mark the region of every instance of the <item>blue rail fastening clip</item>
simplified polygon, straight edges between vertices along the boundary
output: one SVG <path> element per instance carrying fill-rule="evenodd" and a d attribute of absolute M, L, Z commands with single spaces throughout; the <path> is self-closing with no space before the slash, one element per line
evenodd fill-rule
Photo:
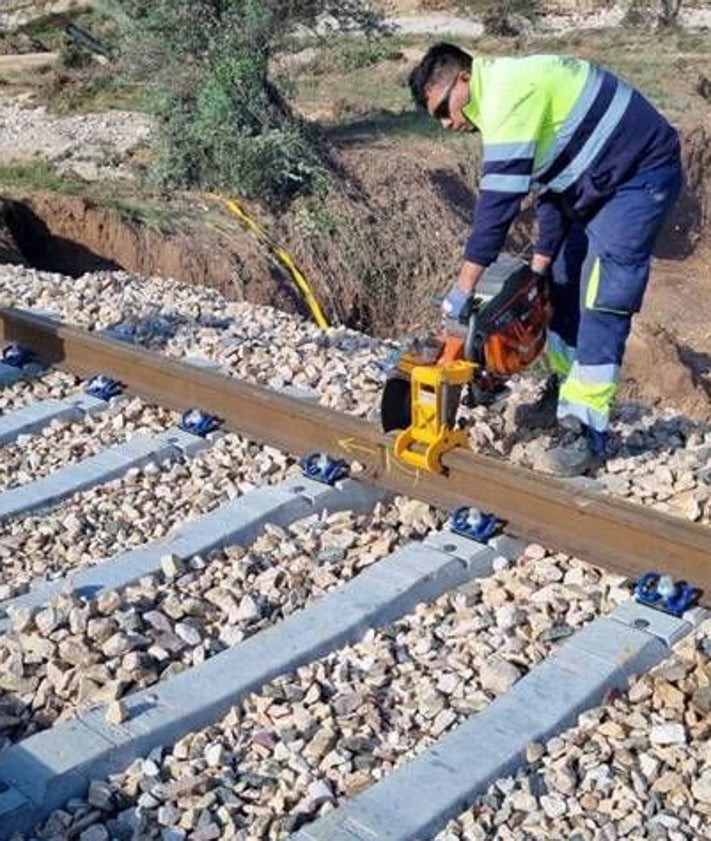
<path fill-rule="evenodd" d="M 333 486 L 339 481 L 348 477 L 350 470 L 348 463 L 344 460 L 340 459 L 335 459 L 323 453 L 314 453 L 301 459 L 301 464 L 303 475 L 308 478 Z"/>
<path fill-rule="evenodd" d="M 216 416 L 208 414 L 198 409 L 189 409 L 182 414 L 180 422 L 180 428 L 184 431 L 197 436 L 203 438 L 218 428 L 220 424 L 219 420 Z"/>
<path fill-rule="evenodd" d="M 107 402 L 121 393 L 122 389 L 121 385 L 118 381 L 100 374 L 91 377 L 86 383 L 84 387 L 85 393 Z"/>
<path fill-rule="evenodd" d="M 2 350 L 2 362 L 7 365 L 17 368 L 22 368 L 30 362 L 31 362 L 34 356 L 33 352 L 29 349 L 23 347 L 17 343 L 10 343 Z"/>
<path fill-rule="evenodd" d="M 482 542 L 485 542 L 499 532 L 503 525 L 502 521 L 493 514 L 486 514 L 473 507 L 463 506 L 454 510 L 450 518 L 450 527 L 451 531 L 464 537 Z"/>
<path fill-rule="evenodd" d="M 674 582 L 670 576 L 654 572 L 647 572 L 637 582 L 634 593 L 635 600 L 639 603 L 664 612 L 679 618 L 686 612 L 697 605 L 701 595 L 701 591 L 682 580 Z"/>

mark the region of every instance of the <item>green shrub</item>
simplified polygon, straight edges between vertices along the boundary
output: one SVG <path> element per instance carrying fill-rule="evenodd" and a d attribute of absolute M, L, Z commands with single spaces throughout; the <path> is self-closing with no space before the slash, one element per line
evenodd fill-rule
<path fill-rule="evenodd" d="M 521 34 L 516 19 L 523 19 L 532 23 L 540 16 L 541 12 L 540 0 L 459 0 L 462 10 L 480 19 L 487 33 L 499 37 L 515 36 Z"/>

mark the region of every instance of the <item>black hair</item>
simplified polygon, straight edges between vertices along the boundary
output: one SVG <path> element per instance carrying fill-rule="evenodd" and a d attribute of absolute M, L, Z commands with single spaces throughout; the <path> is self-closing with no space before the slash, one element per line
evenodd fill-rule
<path fill-rule="evenodd" d="M 446 42 L 439 42 L 431 47 L 420 61 L 409 74 L 408 80 L 413 98 L 419 108 L 426 109 L 426 89 L 431 83 L 439 81 L 445 76 L 455 72 L 471 70 L 472 56 L 457 46 Z"/>

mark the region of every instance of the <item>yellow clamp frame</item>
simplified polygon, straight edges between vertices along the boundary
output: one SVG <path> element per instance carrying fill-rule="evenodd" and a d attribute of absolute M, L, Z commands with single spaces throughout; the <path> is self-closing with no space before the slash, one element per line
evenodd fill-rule
<path fill-rule="evenodd" d="M 288 271 L 301 294 L 316 324 L 322 329 L 327 329 L 329 324 L 307 280 L 287 251 L 273 240 L 263 226 L 253 219 L 241 204 L 236 199 L 226 199 L 225 203 L 228 209 L 240 218 L 243 223 L 253 232 L 258 239 L 266 243 L 275 257 Z"/>
<path fill-rule="evenodd" d="M 417 366 L 412 369 L 411 380 L 411 403 L 412 419 L 411 426 L 397 436 L 394 446 L 394 453 L 397 458 L 413 467 L 439 473 L 444 471 L 441 459 L 444 453 L 458 446 L 466 445 L 468 434 L 466 430 L 451 429 L 447 424 L 445 415 L 447 410 L 446 389 L 450 387 L 461 387 L 472 380 L 475 365 L 462 359 L 440 366 Z"/>

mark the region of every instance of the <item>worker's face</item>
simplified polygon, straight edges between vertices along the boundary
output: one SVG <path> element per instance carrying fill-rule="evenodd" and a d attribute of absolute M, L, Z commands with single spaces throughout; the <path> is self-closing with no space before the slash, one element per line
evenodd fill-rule
<path fill-rule="evenodd" d="M 433 83 L 428 86 L 426 90 L 427 109 L 429 114 L 439 121 L 442 127 L 446 130 L 462 132 L 470 132 L 476 129 L 464 115 L 462 110 L 470 100 L 470 74 L 465 71 L 460 71 L 455 75 Z"/>

